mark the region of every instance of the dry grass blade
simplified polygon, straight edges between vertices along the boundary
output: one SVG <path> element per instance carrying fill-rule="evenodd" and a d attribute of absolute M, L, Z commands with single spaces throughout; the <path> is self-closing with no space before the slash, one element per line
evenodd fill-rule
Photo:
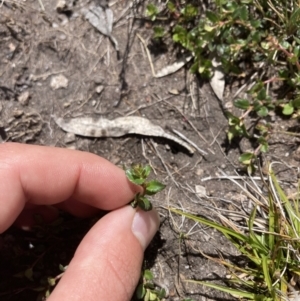
<path fill-rule="evenodd" d="M 240 188 L 248 196 L 252 203 L 253 209 L 248 216 L 244 216 L 247 226 L 246 228 L 241 224 L 227 218 L 220 213 L 218 213 L 221 223 L 213 221 L 176 209 L 171 208 L 170 211 L 184 216 L 189 219 L 211 227 L 219 231 L 232 242 L 248 263 L 242 267 L 237 265 L 232 262 L 225 262 L 221 258 L 216 260 L 221 264 L 227 267 L 229 272 L 233 277 L 227 282 L 227 286 L 200 281 L 191 281 L 228 293 L 243 300 L 281 301 L 282 300 L 297 300 L 295 292 L 300 291 L 300 282 L 297 280 L 290 284 L 293 279 L 298 279 L 300 274 L 299 261 L 299 254 L 300 242 L 299 237 L 300 217 L 298 200 L 292 202 L 288 199 L 271 168 L 272 163 L 269 168 L 269 182 L 263 181 L 263 185 L 267 185 L 267 193 L 263 193 L 251 178 L 253 186 L 248 183 L 244 187 L 232 178 L 227 178 Z M 256 222 L 262 218 L 266 219 L 264 223 Z M 243 277 L 238 276 L 243 273 Z"/>

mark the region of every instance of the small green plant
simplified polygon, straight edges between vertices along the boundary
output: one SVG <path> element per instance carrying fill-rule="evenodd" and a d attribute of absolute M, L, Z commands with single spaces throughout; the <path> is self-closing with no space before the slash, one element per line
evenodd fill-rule
<path fill-rule="evenodd" d="M 247 230 L 240 225 L 233 222 L 220 213 L 222 224 L 175 209 L 169 209 L 190 219 L 213 228 L 221 232 L 224 236 L 228 238 L 244 257 L 247 264 L 242 266 L 237 265 L 222 258 L 216 259 L 202 253 L 202 255 L 226 267 L 229 273 L 229 277 L 225 280 L 228 286 L 219 285 L 203 281 L 187 280 L 190 282 L 198 283 L 230 294 L 242 300 L 249 300 L 272 301 L 293 300 L 297 294 L 299 289 L 299 284 L 300 269 L 299 262 L 300 258 L 299 254 L 300 244 L 300 219 L 299 200 L 290 200 L 286 195 L 280 186 L 271 168 L 269 168 L 269 184 L 265 183 L 267 187 L 268 194 L 264 195 L 260 194 L 258 198 L 254 195 L 250 194 L 242 185 L 238 185 L 252 200 L 254 208 L 249 217 L 241 213 L 247 224 Z"/>
<path fill-rule="evenodd" d="M 146 16 L 147 16 L 153 21 L 154 21 L 159 13 L 158 9 L 155 5 L 151 4 L 148 4 L 146 8 Z"/>
<path fill-rule="evenodd" d="M 147 179 L 150 174 L 152 170 L 150 166 L 148 165 L 135 164 L 131 166 L 131 168 L 125 170 L 126 175 L 129 181 L 137 185 L 143 186 L 143 193 L 137 193 L 134 199 L 130 204 L 133 208 L 139 207 L 145 211 L 149 211 L 152 209 L 152 205 L 148 198 L 144 195 L 153 195 L 164 189 L 165 185 L 156 180 L 147 181 Z"/>
<path fill-rule="evenodd" d="M 136 293 L 136 297 L 141 300 L 148 301 L 159 301 L 166 296 L 166 292 L 164 288 L 158 290 L 153 282 L 153 275 L 151 271 L 147 269 L 143 271 L 140 282 L 139 286 L 137 288 Z"/>
<path fill-rule="evenodd" d="M 192 54 L 194 59 L 190 70 L 204 78 L 210 78 L 212 74 L 212 57 L 218 58 L 225 73 L 236 79 L 252 78 L 251 86 L 248 90 L 246 98 L 235 100 L 234 106 L 242 110 L 241 114 L 228 111 L 227 116 L 229 127 L 227 133 L 229 143 L 235 138 L 245 138 L 251 140 L 254 149 L 241 156 L 239 160 L 247 169 L 250 174 L 255 170 L 254 162 L 260 153 L 267 152 L 269 147 L 268 142 L 274 131 L 267 117 L 270 113 L 283 115 L 294 118 L 300 118 L 300 64 L 299 60 L 300 52 L 300 6 L 299 1 L 276 0 L 272 1 L 258 0 L 212 0 L 210 8 L 203 13 L 191 0 L 181 1 L 170 0 L 159 10 L 154 4 L 150 5 L 152 13 L 150 15 L 149 8 L 147 14 L 155 23 L 154 38 L 171 38 L 173 42 Z"/>

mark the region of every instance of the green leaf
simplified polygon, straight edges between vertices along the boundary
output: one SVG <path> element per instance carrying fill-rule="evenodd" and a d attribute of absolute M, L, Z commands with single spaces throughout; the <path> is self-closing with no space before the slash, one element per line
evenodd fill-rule
<path fill-rule="evenodd" d="M 294 108 L 292 104 L 290 103 L 288 103 L 284 105 L 282 113 L 285 115 L 290 115 L 294 112 Z"/>
<path fill-rule="evenodd" d="M 152 272 L 150 270 L 146 269 L 143 274 L 143 277 L 147 280 L 152 280 L 154 278 Z"/>
<path fill-rule="evenodd" d="M 252 153 L 244 153 L 239 157 L 239 161 L 243 164 L 247 165 L 251 163 L 252 159 L 254 158 L 254 154 Z"/>
<path fill-rule="evenodd" d="M 160 26 L 154 26 L 153 28 L 154 34 L 154 38 L 162 38 L 164 36 L 165 32 L 164 33 L 164 28 Z"/>
<path fill-rule="evenodd" d="M 154 180 L 151 181 L 147 183 L 146 184 L 146 190 L 145 194 L 149 195 L 153 195 L 162 190 L 167 186 L 163 184 L 158 181 Z"/>
<path fill-rule="evenodd" d="M 272 282 L 269 269 L 268 264 L 268 260 L 267 256 L 263 255 L 262 256 L 262 265 L 264 277 L 264 279 L 266 282 L 270 293 L 272 290 Z"/>
<path fill-rule="evenodd" d="M 157 296 L 154 292 L 150 292 L 149 297 L 149 301 L 153 301 L 157 300 Z"/>
<path fill-rule="evenodd" d="M 229 130 L 227 133 L 227 137 L 230 144 L 232 140 L 235 136 L 235 133 L 234 132 Z"/>
<path fill-rule="evenodd" d="M 146 289 L 146 292 L 144 297 L 144 301 L 149 301 L 150 299 L 150 290 L 148 289 Z"/>
<path fill-rule="evenodd" d="M 212 32 L 214 29 L 215 28 L 207 24 L 204 25 L 204 30 L 208 32 Z"/>
<path fill-rule="evenodd" d="M 28 268 L 24 273 L 25 276 L 28 280 L 33 281 L 33 277 L 32 279 L 33 275 L 33 269 L 32 268 Z"/>
<path fill-rule="evenodd" d="M 240 289 L 229 288 L 229 287 L 219 285 L 202 281 L 192 280 L 187 280 L 187 282 L 194 283 L 202 284 L 202 285 L 222 291 L 230 294 L 235 297 L 246 298 L 252 300 L 264 300 L 266 299 L 261 299 L 265 297 L 260 295 L 255 295 L 254 293 L 243 291 Z"/>
<path fill-rule="evenodd" d="M 173 31 L 173 41 L 176 42 L 184 44 L 186 40 L 187 34 L 187 30 L 183 27 L 179 25 L 176 25 Z"/>
<path fill-rule="evenodd" d="M 291 44 L 287 41 L 283 41 L 281 44 L 282 47 L 288 50 L 291 46 Z"/>
<path fill-rule="evenodd" d="M 268 152 L 269 148 L 269 147 L 268 143 L 262 143 L 261 146 L 261 150 L 260 148 L 261 152 L 265 153 Z"/>
<path fill-rule="evenodd" d="M 287 28 L 287 34 L 290 35 L 294 34 L 298 27 L 298 26 L 300 19 L 300 9 L 298 6 L 292 13 L 288 19 Z"/>
<path fill-rule="evenodd" d="M 206 12 L 206 16 L 209 20 L 210 21 L 214 23 L 218 22 L 219 20 L 219 16 L 215 13 L 211 11 L 207 10 Z"/>
<path fill-rule="evenodd" d="M 167 5 L 168 8 L 170 12 L 175 12 L 176 8 L 174 3 L 170 1 L 169 1 Z"/>
<path fill-rule="evenodd" d="M 233 14 L 233 18 L 235 19 L 239 19 L 245 21 L 248 19 L 248 10 L 246 6 L 244 4 L 243 6 L 236 9 Z"/>
<path fill-rule="evenodd" d="M 257 112 L 258 116 L 263 117 L 267 116 L 268 115 L 268 111 L 267 107 L 263 106 L 261 106 Z"/>
<path fill-rule="evenodd" d="M 144 287 L 143 283 L 140 283 L 137 288 L 136 291 L 136 295 L 137 299 L 143 299 L 146 293 L 146 291 Z"/>
<path fill-rule="evenodd" d="M 197 8 L 194 6 L 190 4 L 187 4 L 182 11 L 183 16 L 186 18 L 190 19 L 197 16 L 198 12 Z"/>
<path fill-rule="evenodd" d="M 234 106 L 241 109 L 246 110 L 249 108 L 250 104 L 248 100 L 246 99 L 238 99 L 238 100 L 234 102 Z"/>
<path fill-rule="evenodd" d="M 158 15 L 158 8 L 153 4 L 148 4 L 146 8 L 146 16 L 150 17 L 153 22 L 155 20 L 157 15 Z"/>
<path fill-rule="evenodd" d="M 162 299 L 166 297 L 166 293 L 165 289 L 161 289 L 158 293 L 157 291 L 157 297 L 161 299 Z"/>
<path fill-rule="evenodd" d="M 129 181 L 137 185 L 140 185 L 144 183 L 145 181 L 145 179 L 137 177 L 137 176 L 133 170 L 131 169 L 127 169 L 125 172 L 126 175 Z"/>
<path fill-rule="evenodd" d="M 55 286 L 56 285 L 56 281 L 55 278 L 49 277 L 48 278 L 48 282 L 50 286 Z"/>
<path fill-rule="evenodd" d="M 170 211 L 186 217 L 196 222 L 204 224 L 217 230 L 224 234 L 227 237 L 231 237 L 233 241 L 233 239 L 237 239 L 241 244 L 246 242 L 248 240 L 246 235 L 237 232 L 225 226 L 223 226 L 217 223 L 195 215 L 181 211 L 181 210 L 170 208 Z"/>
<path fill-rule="evenodd" d="M 261 43 L 261 47 L 265 50 L 269 50 L 271 45 L 271 43 L 270 42 L 262 41 Z"/>
<path fill-rule="evenodd" d="M 248 10 L 246 6 L 242 6 L 240 10 L 240 19 L 244 21 L 248 20 L 249 16 L 248 15 Z"/>
<path fill-rule="evenodd" d="M 300 108 L 300 98 L 298 95 L 292 102 L 292 106 L 297 109 Z"/>
<path fill-rule="evenodd" d="M 261 88 L 259 92 L 257 94 L 257 99 L 260 100 L 265 100 L 267 97 L 266 90 L 265 88 Z"/>
<path fill-rule="evenodd" d="M 148 165 L 146 165 L 143 169 L 143 177 L 146 178 L 148 177 L 152 170 L 152 168 Z"/>
<path fill-rule="evenodd" d="M 64 266 L 60 264 L 59 265 L 59 269 L 60 271 L 65 272 L 68 267 L 68 265 Z"/>
<path fill-rule="evenodd" d="M 148 211 L 152 210 L 152 205 L 150 201 L 145 197 L 140 197 L 139 199 L 138 206 L 144 211 Z"/>
<path fill-rule="evenodd" d="M 255 164 L 251 163 L 247 166 L 247 171 L 248 175 L 252 175 L 254 173 L 255 169 L 254 165 Z"/>
<path fill-rule="evenodd" d="M 227 118 L 229 123 L 229 125 L 233 125 L 240 124 L 240 119 L 231 113 L 227 111 L 228 112 L 225 112 Z"/>

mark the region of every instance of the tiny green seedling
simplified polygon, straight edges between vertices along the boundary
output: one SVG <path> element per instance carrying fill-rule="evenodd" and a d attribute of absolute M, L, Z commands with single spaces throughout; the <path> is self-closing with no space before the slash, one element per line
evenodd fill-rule
<path fill-rule="evenodd" d="M 149 165 L 144 166 L 140 164 L 130 166 L 132 167 L 124 170 L 129 181 L 137 185 L 143 186 L 143 193 L 137 193 L 133 201 L 130 203 L 133 208 L 139 207 L 145 211 L 149 211 L 152 209 L 152 205 L 148 198 L 144 195 L 153 195 L 165 188 L 165 185 L 156 180 L 147 181 L 147 179 L 152 170 Z"/>

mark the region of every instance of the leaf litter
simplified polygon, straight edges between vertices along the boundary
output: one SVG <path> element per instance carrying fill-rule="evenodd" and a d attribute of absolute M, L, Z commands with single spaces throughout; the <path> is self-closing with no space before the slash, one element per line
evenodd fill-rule
<path fill-rule="evenodd" d="M 155 71 L 152 61 L 150 52 L 144 39 L 138 34 L 137 35 L 138 39 L 139 38 L 143 45 L 147 54 L 151 69 L 153 77 L 158 78 L 164 77 L 174 73 L 178 71 L 192 59 L 192 56 L 190 55 L 186 55 L 181 58 L 173 63 L 173 64 L 165 66 L 160 70 L 156 72 Z"/>
<path fill-rule="evenodd" d="M 111 120 L 101 117 L 97 119 L 90 117 L 84 117 L 68 118 L 66 119 L 55 116 L 53 117 L 58 126 L 67 132 L 86 137 L 94 137 L 98 138 L 103 137 L 120 137 L 129 134 L 158 137 L 170 140 L 182 146 L 192 155 L 196 150 L 187 143 L 179 138 L 166 132 L 159 126 L 154 124 L 147 119 L 142 117 L 134 116 L 121 117 Z"/>
<path fill-rule="evenodd" d="M 104 35 L 110 38 L 110 39 L 114 45 L 116 51 L 118 52 L 119 48 L 117 40 L 113 37 L 112 33 L 113 23 L 113 12 L 110 8 L 106 7 L 98 6 L 91 6 L 87 9 L 83 9 L 82 11 L 85 18 L 89 23 L 97 29 Z"/>
<path fill-rule="evenodd" d="M 212 89 L 218 98 L 218 99 L 222 101 L 225 87 L 225 75 L 221 65 L 222 65 L 220 61 L 217 57 L 212 57 L 211 61 L 212 63 L 212 68 L 213 74 L 210 80 L 210 84 Z"/>

